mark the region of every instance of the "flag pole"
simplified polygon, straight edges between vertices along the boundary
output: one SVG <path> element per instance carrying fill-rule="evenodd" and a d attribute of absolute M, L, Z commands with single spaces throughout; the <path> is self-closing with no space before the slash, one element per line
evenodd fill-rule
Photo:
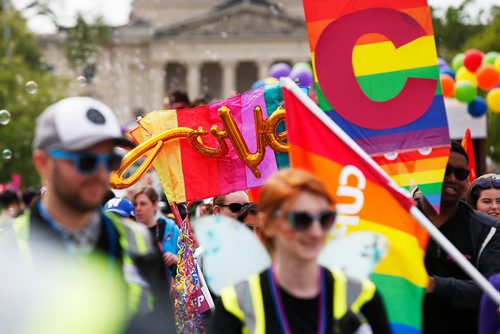
<path fill-rule="evenodd" d="M 370 165 L 379 172 L 380 176 L 386 179 L 390 187 L 404 196 L 411 199 L 411 196 L 407 190 L 398 186 L 372 158 L 351 138 L 331 119 L 327 116 L 325 112 L 311 99 L 289 78 L 281 78 L 281 86 L 290 91 L 317 117 L 338 136 L 364 159 Z M 500 294 L 493 286 L 458 250 L 434 225 L 414 204 L 409 209 L 410 213 L 417 221 L 442 248 L 451 256 L 474 282 L 495 301 L 497 305 L 500 305 Z"/>
<path fill-rule="evenodd" d="M 500 293 L 492 285 L 463 255 L 439 230 L 416 206 L 411 208 L 410 213 L 429 234 L 457 263 L 470 277 L 476 284 L 494 300 L 497 305 L 500 305 Z"/>

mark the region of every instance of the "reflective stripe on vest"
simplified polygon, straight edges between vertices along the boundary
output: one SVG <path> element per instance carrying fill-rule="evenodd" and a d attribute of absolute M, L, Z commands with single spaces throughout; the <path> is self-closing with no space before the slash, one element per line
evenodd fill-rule
<path fill-rule="evenodd" d="M 358 295 L 358 297 L 351 305 L 351 309 L 357 316 L 360 312 L 360 310 L 364 304 L 368 302 L 373 299 L 376 289 L 375 285 L 372 281 L 368 280 L 363 280 L 361 286 L 361 291 Z"/>
<path fill-rule="evenodd" d="M 140 256 L 155 252 L 154 251 L 152 242 L 147 242 L 149 236 L 149 231 L 112 215 L 106 214 L 111 221 L 118 232 L 120 246 L 122 250 L 123 270 L 124 276 L 128 287 L 129 309 L 132 314 L 146 314 L 153 310 L 154 299 L 151 293 L 149 284 L 141 276 L 138 269 L 132 260 L 133 256 Z"/>
<path fill-rule="evenodd" d="M 266 325 L 265 321 L 264 304 L 262 296 L 262 292 L 260 279 L 260 275 L 253 275 L 245 281 L 233 286 L 224 289 L 221 293 L 221 298 L 225 309 L 239 319 L 242 323 L 243 328 L 241 332 L 252 334 L 264 334 Z M 333 297 L 333 304 L 334 320 L 340 320 L 347 312 L 347 279 L 344 273 L 340 271 L 331 271 L 334 278 Z"/>
<path fill-rule="evenodd" d="M 128 288 L 129 308 L 132 314 L 141 314 L 149 312 L 153 309 L 153 302 L 152 295 L 149 291 L 149 285 L 140 276 L 137 268 L 132 260 L 133 256 L 139 256 L 154 252 L 153 244 L 150 239 L 149 230 L 141 228 L 119 218 L 106 214 L 106 217 L 110 220 L 117 231 L 119 236 L 119 243 L 122 251 L 123 271 L 126 283 Z M 33 265 L 32 261 L 30 239 L 30 227 L 31 223 L 30 218 L 31 212 L 27 209 L 22 215 L 16 218 L 13 227 L 18 246 L 23 259 L 29 265 Z"/>

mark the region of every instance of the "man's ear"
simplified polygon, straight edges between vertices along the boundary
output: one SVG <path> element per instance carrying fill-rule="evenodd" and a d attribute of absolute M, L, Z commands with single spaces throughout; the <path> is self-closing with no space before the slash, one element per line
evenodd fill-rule
<path fill-rule="evenodd" d="M 40 149 L 35 149 L 32 156 L 33 163 L 35 167 L 39 173 L 42 178 L 45 178 L 48 173 L 49 156 L 46 152 Z"/>
<path fill-rule="evenodd" d="M 213 208 L 213 214 L 216 215 L 220 215 L 221 208 L 217 205 L 216 204 Z"/>

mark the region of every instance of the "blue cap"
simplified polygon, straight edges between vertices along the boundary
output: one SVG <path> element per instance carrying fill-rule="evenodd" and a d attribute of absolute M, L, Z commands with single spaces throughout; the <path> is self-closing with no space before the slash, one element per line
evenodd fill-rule
<path fill-rule="evenodd" d="M 133 218 L 135 220 L 136 217 L 135 212 L 135 208 L 132 202 L 126 198 L 115 197 L 115 198 L 110 199 L 104 206 L 104 210 L 106 211 L 113 212 L 123 217 L 129 218 Z"/>

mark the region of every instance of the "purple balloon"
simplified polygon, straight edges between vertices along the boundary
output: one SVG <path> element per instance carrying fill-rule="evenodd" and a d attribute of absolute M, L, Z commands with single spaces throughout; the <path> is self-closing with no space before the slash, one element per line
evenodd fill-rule
<path fill-rule="evenodd" d="M 301 86 L 308 86 L 308 87 L 312 86 L 313 82 L 313 74 L 305 70 L 301 70 L 299 71 L 293 71 L 290 75 L 293 80 L 298 80 L 298 85 Z"/>
<path fill-rule="evenodd" d="M 279 79 L 282 77 L 286 77 L 290 76 L 291 66 L 285 63 L 277 63 L 273 65 L 272 65 L 269 71 L 269 76 Z"/>
<path fill-rule="evenodd" d="M 438 58 L 438 68 L 446 67 L 450 67 L 449 66 L 446 61 L 447 60 L 445 60 L 442 58 Z"/>

